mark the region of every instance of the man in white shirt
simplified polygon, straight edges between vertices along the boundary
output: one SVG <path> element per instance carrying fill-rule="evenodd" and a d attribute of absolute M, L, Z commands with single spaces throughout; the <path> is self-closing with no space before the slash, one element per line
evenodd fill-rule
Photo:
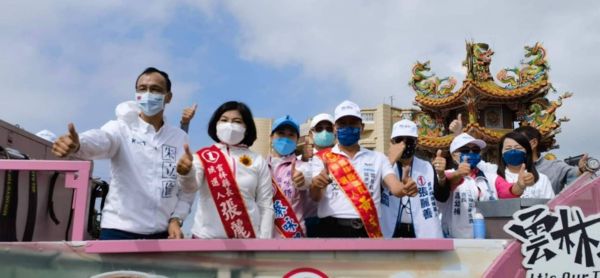
<path fill-rule="evenodd" d="M 390 153 L 390 159 L 381 153 L 362 148 L 359 144 L 360 135 L 364 127 L 359 106 L 349 101 L 344 101 L 335 108 L 335 132 L 338 142 L 331 150 L 326 150 L 317 154 L 322 162 L 318 166 L 313 168 L 313 180 L 310 190 L 311 198 L 319 203 L 318 212 L 319 220 L 318 237 L 382 237 L 378 221 L 382 181 L 395 196 L 414 196 L 417 192 L 416 183 L 411 179 L 407 179 L 404 184 L 398 180 L 392 168 L 391 161 L 396 161 L 403 151 L 404 144 L 398 144 L 402 149 L 394 148 Z"/>
<path fill-rule="evenodd" d="M 334 146 L 335 140 L 335 136 L 333 132 L 334 119 L 332 115 L 326 113 L 322 113 L 313 117 L 310 124 L 310 130 L 308 135 L 306 138 L 306 144 L 303 151 L 302 158 L 303 161 L 307 161 L 311 167 L 316 164 L 316 168 L 323 164 L 320 159 L 316 157 L 316 153 L 324 149 L 331 148 Z M 317 229 L 319 221 L 317 213 L 318 204 L 309 197 L 309 191 L 302 192 L 307 195 L 304 199 L 304 212 L 307 237 L 317 237 Z"/>
<path fill-rule="evenodd" d="M 121 103 L 116 107 L 117 120 L 110 121 L 99 129 L 88 130 L 80 135 L 76 132 L 73 124 L 69 124 L 68 134 L 62 136 L 54 143 L 52 152 L 61 158 L 73 153 L 85 159 L 111 159 L 111 185 L 102 214 L 100 239 L 145 239 L 182 238 L 181 228 L 182 221 L 189 212 L 194 196 L 183 192 L 177 182 L 176 165 L 179 158 L 184 154 L 183 145 L 188 143 L 188 136 L 184 131 L 165 122 L 163 114 L 165 105 L 172 99 L 171 83 L 167 74 L 155 68 L 149 68 L 140 74 L 136 82 L 135 101 Z"/>
<path fill-rule="evenodd" d="M 442 153 L 439 149 L 432 163 L 415 156 L 418 138 L 418 132 L 417 125 L 412 121 L 404 119 L 393 124 L 391 139 L 391 145 L 404 143 L 406 147 L 399 160 L 394 163 L 394 169 L 400 179 L 411 177 L 417 182 L 418 194 L 414 197 L 407 196 L 400 198 L 393 196 L 387 188 L 383 189 L 381 200 L 382 207 L 381 222 L 384 237 L 432 238 L 443 238 L 439 215 L 438 202 L 445 202 L 449 197 L 449 187 L 446 183 L 445 172 L 446 160 L 442 157 Z"/>

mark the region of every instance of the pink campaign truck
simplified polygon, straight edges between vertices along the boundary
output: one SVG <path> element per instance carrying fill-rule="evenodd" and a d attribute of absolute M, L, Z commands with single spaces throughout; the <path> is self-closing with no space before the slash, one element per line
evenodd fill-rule
<path fill-rule="evenodd" d="M 0 225 L 0 277 L 483 277 L 536 277 L 543 272 L 530 261 L 550 265 L 546 270 L 553 271 L 552 260 L 567 260 L 572 257 L 574 267 L 556 271 L 563 273 L 561 277 L 594 277 L 594 271 L 600 274 L 598 242 L 600 235 L 600 200 L 600 180 L 589 174 L 584 174 L 569 187 L 545 205 L 537 205 L 523 200 L 495 201 L 481 206 L 500 208 L 486 216 L 488 239 L 337 239 L 203 240 L 197 239 L 167 240 L 95 241 L 100 196 L 107 193 L 100 182 L 91 178 L 92 162 L 86 161 L 58 159 L 51 154 L 51 143 L 13 125 L 0 121 L 0 195 L 2 201 Z M 567 254 L 565 249 L 568 244 L 571 251 Z"/>

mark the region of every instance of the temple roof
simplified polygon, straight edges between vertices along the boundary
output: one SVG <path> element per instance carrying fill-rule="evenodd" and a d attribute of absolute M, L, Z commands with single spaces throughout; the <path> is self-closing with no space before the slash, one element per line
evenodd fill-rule
<path fill-rule="evenodd" d="M 429 151 L 448 148 L 454 136 L 447 129 L 447 125 L 459 115 L 467 116 L 461 119 L 465 124 L 463 131 L 483 140 L 490 144 L 497 144 L 502 136 L 512 130 L 513 123 L 518 122 L 520 126 L 526 125 L 537 128 L 543 137 L 540 145 L 553 149 L 555 142 L 554 137 L 560 130 L 561 123 L 569 120 L 565 117 L 557 119 L 556 111 L 562 104 L 563 100 L 572 96 L 570 92 L 563 93 L 555 100 L 551 101 L 547 98 L 548 92 L 554 89 L 549 81 L 548 74 L 550 68 L 546 60 L 546 49 L 539 43 L 524 47 L 525 55 L 519 66 L 505 68 L 499 71 L 494 78 L 489 68 L 494 53 L 486 43 L 466 42 L 467 55 L 462 65 L 468 70 L 461 87 L 455 90 L 456 79 L 452 77 L 441 78 L 432 73 L 429 61 L 416 63 L 412 68 L 412 76 L 408 84 L 416 93 L 415 102 L 423 111 L 413 116 L 419 128 L 419 137 L 418 144 Z"/>
<path fill-rule="evenodd" d="M 511 101 L 516 101 L 524 99 L 530 99 L 545 94 L 550 88 L 550 83 L 546 80 L 540 80 L 532 84 L 526 86 L 513 89 L 509 89 L 498 85 L 492 81 L 483 81 L 465 80 L 462 87 L 455 92 L 445 97 L 433 97 L 418 95 L 415 97 L 415 101 L 424 109 L 430 109 L 451 108 L 465 105 L 463 104 L 463 97 L 471 90 L 475 90 L 482 100 Z"/>

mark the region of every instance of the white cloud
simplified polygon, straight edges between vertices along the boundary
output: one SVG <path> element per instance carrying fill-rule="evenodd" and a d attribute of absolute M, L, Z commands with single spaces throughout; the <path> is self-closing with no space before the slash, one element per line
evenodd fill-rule
<path fill-rule="evenodd" d="M 70 120 L 80 124 L 86 129 L 96 127 L 114 116 L 114 104 L 132 97 L 135 78 L 146 66 L 155 66 L 170 73 L 173 79 L 174 88 L 181 103 L 175 104 L 179 108 L 189 104 L 184 101 L 194 91 L 200 88 L 198 81 L 180 80 L 177 76 L 191 67 L 189 63 L 173 56 L 169 51 L 170 43 L 161 32 L 173 21 L 178 5 L 162 1 L 101 1 L 97 2 L 67 1 L 40 2 L 36 1 L 9 1 L 0 13 L 0 30 L 3 34 L 0 38 L 0 76 L 4 83 L 1 93 L 4 106 L 0 113 L 0 118 L 13 123 L 18 123 L 32 131 L 47 128 L 61 134 Z M 210 1 L 196 1 L 193 6 L 202 13 L 210 14 L 211 8 Z"/>
<path fill-rule="evenodd" d="M 464 1 L 366 1 L 356 0 L 334 1 L 232 1 L 228 2 L 187 0 L 178 2 L 154 1 L 7 1 L 0 12 L 0 77 L 2 81 L 0 119 L 19 124 L 34 132 L 46 128 L 60 134 L 70 120 L 81 124 L 80 129 L 96 127 L 113 117 L 113 106 L 133 93 L 133 81 L 142 68 L 153 65 L 166 70 L 173 77 L 175 101 L 168 112 L 170 118 L 178 117 L 181 108 L 190 104 L 190 96 L 202 88 L 201 82 L 182 76 L 202 63 L 203 46 L 199 44 L 195 50 L 181 57 L 169 50 L 174 42 L 165 38 L 162 32 L 167 25 L 177 22 L 176 11 L 182 9 L 197 11 L 199 17 L 215 23 L 210 28 L 229 28 L 228 17 L 221 17 L 219 12 L 225 9 L 237 22 L 238 31 L 237 46 L 243 59 L 280 69 L 292 67 L 301 69 L 302 76 L 291 81 L 292 86 L 301 87 L 300 82 L 315 80 L 318 85 L 314 97 L 336 104 L 331 96 L 318 96 L 320 89 L 341 86 L 350 91 L 348 97 L 366 106 L 377 105 L 393 94 L 395 104 L 406 107 L 411 105 L 414 94 L 407 84 L 414 61 L 431 60 L 432 70 L 440 76 L 454 75 L 459 81 L 463 78 L 461 63 L 465 56 L 464 42 L 471 39 L 489 43 L 495 53 L 491 67 L 493 74 L 504 67 L 516 65 L 522 57 L 524 45 L 539 41 L 544 42 L 552 69 L 550 77 L 559 92 L 572 91 L 576 95 L 566 101 L 558 115 L 568 115 L 573 121 L 563 124 L 563 133 L 558 136 L 562 156 L 587 151 L 600 155 L 599 131 L 595 130 L 595 108 L 600 102 L 600 95 L 595 93 L 597 74 L 600 70 L 598 47 L 600 43 L 600 4 L 596 1 L 567 2 L 531 1 L 478 2 Z M 216 79 L 226 79 L 226 73 L 207 71 Z"/>
<path fill-rule="evenodd" d="M 600 38 L 600 3 L 593 1 L 573 2 L 551 1 L 477 1 L 365 1 L 359 0 L 337 1 L 266 1 L 230 1 L 226 7 L 239 23 L 239 47 L 242 58 L 278 67 L 300 66 L 306 75 L 317 80 L 343 82 L 349 89 L 350 97 L 365 106 L 378 105 L 387 95 L 399 96 L 401 107 L 411 106 L 414 93 L 407 85 L 411 67 L 415 61 L 431 60 L 432 70 L 440 76 L 452 75 L 460 81 L 463 77 L 460 66 L 465 56 L 465 40 L 488 42 L 495 53 L 491 67 L 493 75 L 502 68 L 517 65 L 523 57 L 523 46 L 539 41 L 544 42 L 552 69 L 550 76 L 559 92 L 574 91 L 576 96 L 568 100 L 558 114 L 569 116 L 573 121 L 563 124 L 563 132 L 558 138 L 562 149 L 557 153 L 566 155 L 587 151 L 600 155 L 600 141 L 591 139 L 600 135 L 595 123 L 594 109 L 600 102 L 600 96 L 594 92 L 600 67 L 598 49 Z M 586 137 L 587 145 L 578 144 L 582 137 Z"/>

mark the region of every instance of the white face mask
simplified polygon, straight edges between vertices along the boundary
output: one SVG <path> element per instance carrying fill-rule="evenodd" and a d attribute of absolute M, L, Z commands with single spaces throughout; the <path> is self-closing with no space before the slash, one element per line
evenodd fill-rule
<path fill-rule="evenodd" d="M 222 143 L 229 145 L 236 145 L 240 143 L 244 139 L 246 128 L 240 124 L 236 123 L 223 122 L 219 122 L 216 127 L 217 136 Z"/>
<path fill-rule="evenodd" d="M 136 101 L 138 106 L 141 110 L 146 116 L 153 116 L 161 112 L 164 108 L 164 100 L 165 96 L 162 94 L 153 93 L 146 91 L 147 92 L 137 93 L 136 91 Z"/>

